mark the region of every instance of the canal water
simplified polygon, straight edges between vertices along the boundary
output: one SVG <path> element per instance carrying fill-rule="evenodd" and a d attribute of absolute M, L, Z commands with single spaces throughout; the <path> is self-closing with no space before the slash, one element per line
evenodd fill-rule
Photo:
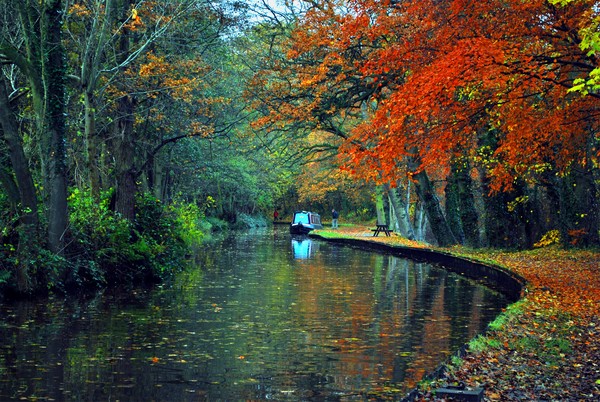
<path fill-rule="evenodd" d="M 395 394 L 398 399 L 463 344 L 483 330 L 508 302 L 503 296 L 437 266 L 290 235 L 285 226 L 240 233 L 213 243 L 197 259 L 197 268 L 180 275 L 173 284 L 156 289 L 131 291 L 117 295 L 105 292 L 85 301 L 50 299 L 39 303 L 25 302 L 0 305 L 0 401 L 182 401 L 227 400 L 357 400 Z"/>

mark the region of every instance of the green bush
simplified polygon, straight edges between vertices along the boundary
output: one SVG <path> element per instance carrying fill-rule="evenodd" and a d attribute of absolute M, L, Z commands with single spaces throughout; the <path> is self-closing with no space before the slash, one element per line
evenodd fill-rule
<path fill-rule="evenodd" d="M 38 244 L 34 250 L 28 249 L 25 254 L 19 255 L 13 242 L 28 234 L 13 230 L 4 230 L 0 235 L 3 241 L 0 245 L 0 288 L 9 290 L 16 287 L 15 274 L 18 266 L 28 266 L 28 279 L 38 290 L 46 288 L 64 292 L 75 289 L 104 287 L 108 285 L 163 281 L 182 268 L 190 248 L 198 246 L 204 238 L 204 233 L 210 230 L 210 224 L 204 220 L 203 210 L 194 204 L 176 203 L 168 207 L 150 195 L 140 195 L 136 197 L 136 218 L 133 222 L 123 219 L 110 210 L 112 191 L 104 192 L 97 201 L 89 192 L 73 189 L 68 199 L 70 227 L 69 242 L 64 254 L 60 256 L 46 250 L 43 244 Z M 0 222 L 7 222 L 9 215 L 0 217 Z"/>
<path fill-rule="evenodd" d="M 89 193 L 74 189 L 69 199 L 70 218 L 77 245 L 71 251 L 76 257 L 72 262 L 67 280 L 71 284 L 79 286 L 102 286 L 108 284 L 163 280 L 182 267 L 186 250 L 181 234 L 182 230 L 176 215 L 155 198 L 147 195 L 141 195 L 136 198 L 136 219 L 132 222 L 122 219 L 109 209 L 111 192 L 103 193 L 99 202 L 94 201 Z"/>
<path fill-rule="evenodd" d="M 160 201 L 149 195 L 139 195 L 136 200 L 137 209 L 136 220 L 134 225 L 135 239 L 133 249 L 137 257 L 144 261 L 152 270 L 151 274 L 159 279 L 163 279 L 183 267 L 183 263 L 187 248 L 183 236 L 190 238 L 189 230 L 181 225 L 177 214 L 170 208 L 166 208 Z"/>
<path fill-rule="evenodd" d="M 175 202 L 169 206 L 169 210 L 174 214 L 180 235 L 185 244 L 190 247 L 194 247 L 200 244 L 205 236 L 205 230 L 202 226 L 202 221 L 204 218 L 204 214 L 196 204 L 188 203 Z"/>

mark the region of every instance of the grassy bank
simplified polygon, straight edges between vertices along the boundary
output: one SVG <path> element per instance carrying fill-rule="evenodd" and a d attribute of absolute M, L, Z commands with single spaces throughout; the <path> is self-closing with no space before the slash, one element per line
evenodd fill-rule
<path fill-rule="evenodd" d="M 528 280 L 524 298 L 511 306 L 491 324 L 487 332 L 471 341 L 464 357 L 451 359 L 444 378 L 431 382 L 423 382 L 417 400 L 436 400 L 435 389 L 446 384 L 454 385 L 462 382 L 468 386 L 485 388 L 484 401 L 559 400 L 577 401 L 600 400 L 600 252 L 596 250 L 566 250 L 552 246 L 528 251 L 473 250 L 460 247 L 446 248 L 437 250 L 499 266 L 513 272 Z M 336 231 L 322 230 L 317 233 L 325 238 L 342 237 L 384 242 L 390 245 L 431 248 L 431 246 L 407 240 L 397 236 L 375 238 L 367 226 L 345 226 Z"/>

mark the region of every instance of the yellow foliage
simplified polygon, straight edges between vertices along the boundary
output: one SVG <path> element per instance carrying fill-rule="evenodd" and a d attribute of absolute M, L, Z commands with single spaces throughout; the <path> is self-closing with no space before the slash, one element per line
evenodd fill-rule
<path fill-rule="evenodd" d="M 81 18 L 87 17 L 91 16 L 91 12 L 88 8 L 83 5 L 79 4 L 73 4 L 69 9 L 69 11 L 68 11 L 70 15 L 74 15 Z"/>
<path fill-rule="evenodd" d="M 533 245 L 537 248 L 544 247 L 554 244 L 558 244 L 560 241 L 560 235 L 559 231 L 555 229 L 556 230 L 551 230 L 542 236 L 542 238 L 537 242 Z"/>

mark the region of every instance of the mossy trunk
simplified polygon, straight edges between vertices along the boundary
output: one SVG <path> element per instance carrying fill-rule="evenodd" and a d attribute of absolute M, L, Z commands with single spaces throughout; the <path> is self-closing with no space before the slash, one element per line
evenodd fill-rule
<path fill-rule="evenodd" d="M 114 149 L 115 161 L 116 182 L 115 197 L 115 212 L 125 219 L 132 221 L 135 217 L 135 197 L 137 190 L 135 164 L 135 151 L 133 134 L 133 120 L 134 102 L 132 98 L 128 96 L 123 96 L 118 103 L 117 119 L 115 125 L 115 145 Z"/>
<path fill-rule="evenodd" d="M 376 205 L 377 223 L 380 224 L 387 224 L 385 209 L 385 200 L 384 202 L 385 192 L 383 186 L 379 185 L 375 187 L 375 201 Z"/>

